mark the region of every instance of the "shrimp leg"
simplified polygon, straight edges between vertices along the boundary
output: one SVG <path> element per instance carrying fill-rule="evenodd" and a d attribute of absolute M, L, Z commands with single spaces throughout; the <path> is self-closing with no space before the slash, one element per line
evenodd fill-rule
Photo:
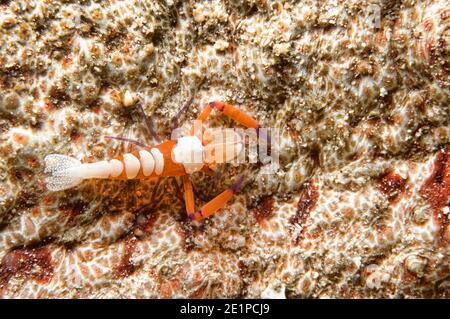
<path fill-rule="evenodd" d="M 270 142 L 270 136 L 267 135 L 267 130 L 262 127 L 257 120 L 256 120 L 247 113 L 240 110 L 236 107 L 230 104 L 225 103 L 221 102 L 214 101 L 207 104 L 207 105 L 197 118 L 197 120 L 202 122 L 206 120 L 209 116 L 213 109 L 215 109 L 221 112 L 226 116 L 243 125 L 248 128 L 252 128 L 256 130 L 258 134 L 258 136 L 262 136 L 266 141 Z M 195 123 L 190 132 L 192 136 L 198 134 L 198 128 Z"/>
<path fill-rule="evenodd" d="M 189 219 L 194 220 L 200 220 L 209 217 L 220 209 L 224 207 L 227 203 L 237 191 L 242 184 L 244 180 L 244 175 L 242 175 L 232 186 L 218 195 L 210 201 L 203 206 L 200 210 L 196 211 L 195 210 L 194 196 L 191 182 L 187 176 L 183 176 L 183 183 L 185 194 L 186 209 Z"/>

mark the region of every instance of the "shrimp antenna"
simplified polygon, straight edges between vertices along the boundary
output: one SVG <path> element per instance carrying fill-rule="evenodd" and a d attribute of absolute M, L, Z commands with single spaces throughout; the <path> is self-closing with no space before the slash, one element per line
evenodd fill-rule
<path fill-rule="evenodd" d="M 139 106 L 138 106 L 144 118 L 144 121 L 151 136 L 151 137 L 159 143 L 161 142 L 161 140 L 155 130 L 154 131 L 153 123 L 150 119 L 146 114 L 143 108 L 142 103 L 139 103 Z"/>
<path fill-rule="evenodd" d="M 181 116 L 192 103 L 194 99 L 194 98 L 192 95 L 179 110 L 172 120 L 174 124 L 174 129 L 178 128 L 179 124 L 179 120 Z"/>

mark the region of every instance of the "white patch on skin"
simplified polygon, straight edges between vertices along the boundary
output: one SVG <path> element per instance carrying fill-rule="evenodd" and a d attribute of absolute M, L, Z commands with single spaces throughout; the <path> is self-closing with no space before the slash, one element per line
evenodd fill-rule
<path fill-rule="evenodd" d="M 144 176 L 148 176 L 153 172 L 155 165 L 155 161 L 153 157 L 149 152 L 145 150 L 140 150 L 142 151 L 139 151 L 141 166 L 142 164 L 143 174 Z"/>
<path fill-rule="evenodd" d="M 109 161 L 111 169 L 110 174 L 111 172 L 111 177 L 117 177 L 121 174 L 123 170 L 123 166 L 122 162 L 116 159 L 114 159 Z"/>
<path fill-rule="evenodd" d="M 196 136 L 187 136 L 185 137 L 178 138 L 176 146 L 172 149 L 172 158 L 176 163 L 180 163 L 184 166 L 186 173 L 191 174 L 195 172 L 200 170 L 204 165 L 203 160 L 203 146 L 201 140 Z"/>
<path fill-rule="evenodd" d="M 136 99 L 135 95 L 131 93 L 131 92 L 127 90 L 124 94 L 123 101 L 124 106 L 128 107 L 134 105 L 136 101 Z"/>
<path fill-rule="evenodd" d="M 139 171 L 140 167 L 140 162 L 138 158 L 137 158 L 133 155 L 129 153 L 123 155 L 123 159 L 125 166 L 126 174 L 128 179 L 132 179 L 136 177 Z"/>
<path fill-rule="evenodd" d="M 151 150 L 151 154 L 152 154 L 155 161 L 155 173 L 159 175 L 163 172 L 164 168 L 164 159 L 163 155 L 160 150 L 156 148 L 152 148 Z"/>

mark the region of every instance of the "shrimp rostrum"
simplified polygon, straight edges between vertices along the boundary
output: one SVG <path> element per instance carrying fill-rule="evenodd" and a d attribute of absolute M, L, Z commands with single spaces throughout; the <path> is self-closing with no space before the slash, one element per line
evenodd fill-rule
<path fill-rule="evenodd" d="M 228 130 L 223 139 L 214 138 L 213 134 L 202 134 L 202 129 L 195 125 L 189 130 L 189 135 L 166 141 L 152 147 L 145 147 L 140 150 L 123 154 L 109 160 L 98 161 L 93 163 L 82 163 L 78 160 L 68 156 L 57 154 L 52 154 L 45 157 L 46 188 L 52 191 L 60 191 L 76 186 L 86 179 L 152 179 L 161 177 L 178 176 L 182 178 L 185 204 L 189 220 L 200 220 L 210 216 L 225 206 L 243 183 L 244 175 L 240 176 L 230 187 L 205 204 L 202 208 L 196 211 L 193 187 L 189 175 L 199 171 L 212 172 L 211 167 L 220 163 L 229 162 L 237 157 L 243 149 L 243 140 L 241 136 L 232 130 Z M 209 102 L 199 116 L 196 123 L 204 122 L 213 110 L 217 110 L 237 122 L 249 128 L 255 129 L 258 135 L 261 128 L 258 122 L 250 116 L 232 105 L 221 102 Z"/>

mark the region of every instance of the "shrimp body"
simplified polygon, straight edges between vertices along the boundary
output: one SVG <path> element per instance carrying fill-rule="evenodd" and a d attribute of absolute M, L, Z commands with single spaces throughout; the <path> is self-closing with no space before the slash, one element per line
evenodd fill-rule
<path fill-rule="evenodd" d="M 224 206 L 242 184 L 244 179 L 243 175 L 226 190 L 207 203 L 199 210 L 195 212 L 195 207 L 193 190 L 189 175 L 201 170 L 211 171 L 210 165 L 221 163 L 226 163 L 237 157 L 243 149 L 243 141 L 239 134 L 231 130 L 223 130 L 219 132 L 205 134 L 199 138 L 195 125 L 191 130 L 191 134 L 174 140 L 172 139 L 151 147 L 146 147 L 139 150 L 123 154 L 111 159 L 89 163 L 82 163 L 76 159 L 65 155 L 53 154 L 45 156 L 45 171 L 48 175 L 46 179 L 47 188 L 51 191 L 60 191 L 76 186 L 86 179 L 117 179 L 121 180 L 134 179 L 152 179 L 162 177 L 178 176 L 182 177 L 185 194 L 186 208 L 189 218 L 193 220 L 199 220 L 209 216 Z M 256 129 L 259 133 L 260 125 L 253 118 L 231 105 L 220 102 L 210 102 L 199 116 L 198 120 L 203 121 L 208 117 L 211 111 L 215 109 L 245 126 Z"/>
<path fill-rule="evenodd" d="M 47 188 L 54 191 L 61 190 L 72 187 L 80 182 L 84 179 L 94 179 L 92 178 L 127 180 L 128 179 L 149 179 L 161 177 L 178 176 L 184 176 L 200 170 L 204 167 L 203 158 L 203 147 L 201 141 L 196 136 L 182 137 L 177 140 L 169 140 L 153 147 L 150 147 L 120 155 L 110 160 L 99 161 L 91 163 L 82 163 L 73 158 L 64 155 L 54 154 L 48 155 L 45 159 L 47 173 L 53 173 L 47 180 Z"/>
<path fill-rule="evenodd" d="M 108 162 L 110 163 L 114 161 L 121 164 L 121 171 L 117 170 L 115 175 L 112 174 L 105 178 L 122 179 L 143 179 L 173 176 L 182 176 L 187 174 L 185 169 L 182 163 L 176 163 L 173 158 L 173 150 L 177 145 L 177 140 L 169 140 L 158 145 L 129 153 L 123 154 Z"/>

